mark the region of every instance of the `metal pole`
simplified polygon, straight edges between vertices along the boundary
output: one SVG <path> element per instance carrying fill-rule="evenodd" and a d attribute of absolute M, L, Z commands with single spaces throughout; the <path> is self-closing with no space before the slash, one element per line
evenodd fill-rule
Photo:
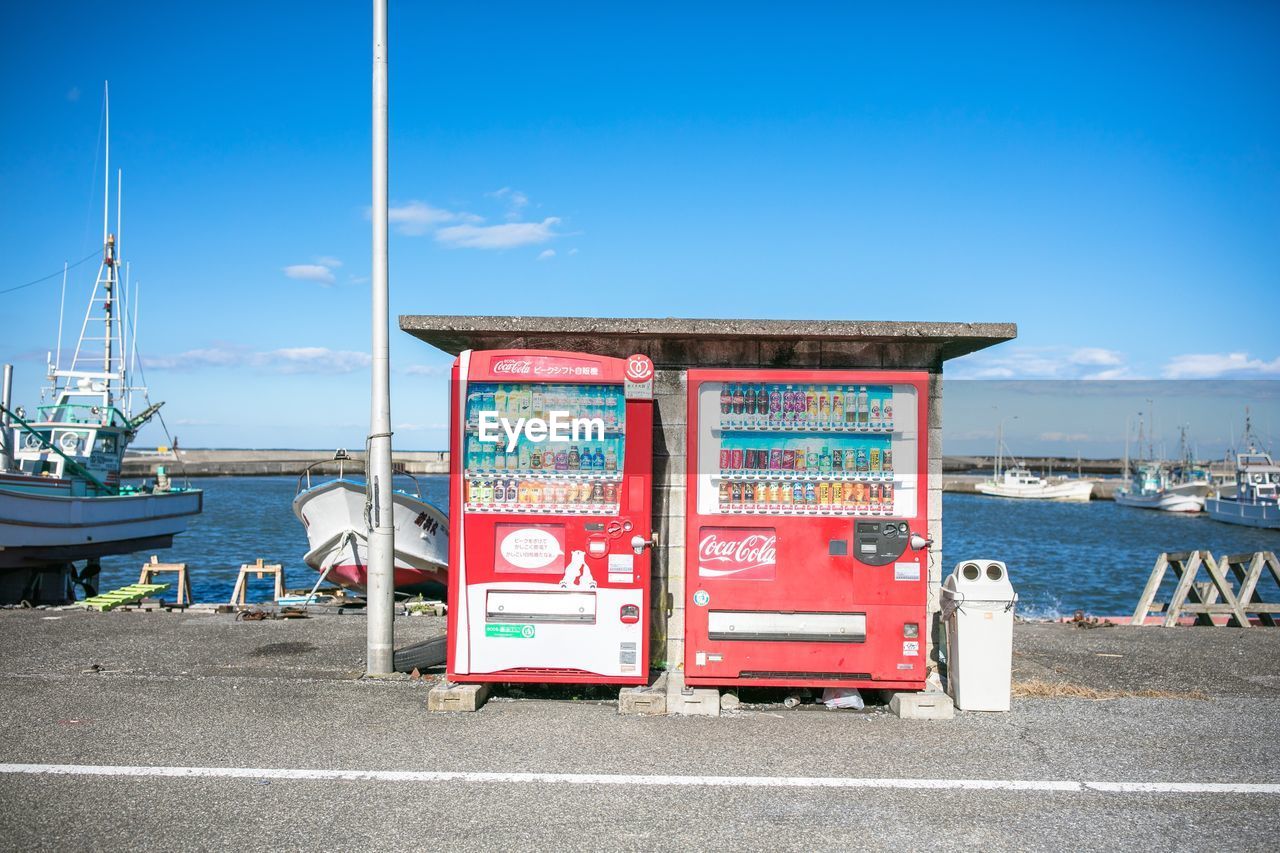
<path fill-rule="evenodd" d="M 11 441 L 11 432 L 7 413 L 11 408 L 12 378 L 12 365 L 6 363 L 3 367 L 3 379 L 0 385 L 0 406 L 4 407 L 0 413 L 0 472 L 9 472 L 13 466 L 13 452 L 10 445 Z"/>
<path fill-rule="evenodd" d="M 394 547 L 388 333 L 388 86 L 386 0 L 373 0 L 373 55 L 372 237 L 372 374 L 371 423 L 367 463 L 367 504 L 370 508 L 367 577 L 367 674 L 372 675 L 390 674 L 393 668 L 393 587 Z"/>

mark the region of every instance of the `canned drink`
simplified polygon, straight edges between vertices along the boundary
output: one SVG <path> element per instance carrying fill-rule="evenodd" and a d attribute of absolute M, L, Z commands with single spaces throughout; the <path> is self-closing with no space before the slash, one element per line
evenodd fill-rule
<path fill-rule="evenodd" d="M 508 482 L 506 487 L 505 502 L 509 504 L 513 504 L 517 503 L 518 493 L 518 483 L 515 479 Z"/>
<path fill-rule="evenodd" d="M 530 483 L 529 490 L 529 501 L 530 505 L 540 505 L 544 502 L 543 487 L 541 483 L 535 481 Z"/>
<path fill-rule="evenodd" d="M 816 504 L 817 500 L 817 493 L 815 485 L 813 482 L 808 482 L 804 484 L 805 502 L 807 504 Z"/>
<path fill-rule="evenodd" d="M 803 504 L 805 500 L 805 491 L 804 484 L 798 482 L 793 484 L 791 489 L 792 495 L 792 503 L 797 504 Z"/>
<path fill-rule="evenodd" d="M 779 503 L 784 506 L 789 505 L 792 501 L 792 487 L 785 483 L 779 484 Z"/>
<path fill-rule="evenodd" d="M 848 506 L 852 506 L 856 503 L 855 498 L 855 483 L 849 482 L 845 482 L 843 485 L 843 503 Z"/>
<path fill-rule="evenodd" d="M 882 416 L 884 421 L 892 423 L 893 418 L 893 405 L 892 396 L 890 396 L 885 398 L 882 404 Z"/>
<path fill-rule="evenodd" d="M 857 507 L 866 503 L 866 489 L 865 485 L 859 482 L 854 484 L 853 502 Z"/>
<path fill-rule="evenodd" d="M 777 505 L 781 502 L 779 483 L 772 483 L 769 485 L 768 496 L 768 503 Z"/>
<path fill-rule="evenodd" d="M 893 472 L 892 453 L 890 448 L 885 448 L 882 454 L 881 469 L 884 472 Z"/>
<path fill-rule="evenodd" d="M 812 449 L 808 451 L 806 464 L 808 470 L 814 471 L 818 471 L 821 469 L 820 464 L 820 455 L 816 449 Z"/>
<path fill-rule="evenodd" d="M 730 498 L 731 504 L 736 505 L 741 503 L 743 498 L 742 493 L 742 484 L 736 482 L 731 485 L 731 494 Z"/>
<path fill-rule="evenodd" d="M 793 451 L 793 470 L 800 471 L 805 471 L 807 468 L 807 455 L 803 448 Z"/>
<path fill-rule="evenodd" d="M 831 457 L 832 471 L 841 472 L 844 470 L 844 451 L 839 448 L 832 449 Z"/>
<path fill-rule="evenodd" d="M 872 509 L 878 508 L 881 498 L 881 491 L 878 484 L 873 483 L 868 486 L 867 493 L 867 501 Z"/>
<path fill-rule="evenodd" d="M 817 496 L 817 503 L 822 504 L 827 504 L 830 500 L 830 484 L 825 481 L 818 483 L 816 492 Z"/>
<path fill-rule="evenodd" d="M 882 414 L 881 407 L 881 402 L 879 398 L 873 397 L 870 401 L 870 420 L 873 422 L 880 422 Z"/>
<path fill-rule="evenodd" d="M 590 499 L 592 503 L 604 503 L 604 491 L 603 484 L 597 482 L 592 487 Z"/>
<path fill-rule="evenodd" d="M 743 451 L 739 448 L 735 448 L 731 450 L 732 458 L 731 470 L 741 470 L 743 466 Z"/>
<path fill-rule="evenodd" d="M 722 506 L 729 503 L 731 493 L 729 484 L 726 482 L 721 482 L 718 489 L 719 495 L 719 502 Z"/>
<path fill-rule="evenodd" d="M 880 471 L 881 459 L 881 452 L 879 448 L 872 447 L 869 452 L 869 462 L 870 470 L 874 472 Z"/>
<path fill-rule="evenodd" d="M 784 449 L 782 453 L 781 470 L 793 470 L 795 467 L 795 463 L 796 455 L 794 450 L 790 449 Z"/>
<path fill-rule="evenodd" d="M 732 460 L 732 453 L 730 449 L 722 447 L 719 454 L 719 466 L 721 471 L 725 471 L 730 469 Z"/>
<path fill-rule="evenodd" d="M 543 461 L 541 452 L 536 449 L 530 454 L 529 461 L 529 466 L 533 471 L 541 470 Z"/>
<path fill-rule="evenodd" d="M 769 452 L 769 468 L 772 470 L 780 470 L 783 466 L 783 452 L 781 448 L 772 448 Z"/>
<path fill-rule="evenodd" d="M 869 465 L 867 452 L 865 448 L 858 448 L 856 452 L 856 470 L 860 472 L 867 472 L 869 469 Z"/>
<path fill-rule="evenodd" d="M 894 494 L 894 485 L 890 481 L 882 484 L 880 497 L 881 503 L 889 512 L 893 512 Z"/>
<path fill-rule="evenodd" d="M 744 484 L 743 483 L 741 499 L 743 504 L 754 504 L 755 500 L 755 485 L 749 482 Z"/>

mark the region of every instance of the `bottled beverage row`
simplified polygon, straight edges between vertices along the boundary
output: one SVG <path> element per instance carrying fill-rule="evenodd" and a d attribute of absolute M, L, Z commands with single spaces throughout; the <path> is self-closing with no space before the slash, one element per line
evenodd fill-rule
<path fill-rule="evenodd" d="M 534 479 L 473 477 L 466 481 L 466 510 L 470 512 L 490 512 L 593 513 L 618 512 L 619 486 L 611 482 L 548 482 Z"/>
<path fill-rule="evenodd" d="M 620 386 L 602 385 L 499 383 L 472 383 L 468 385 L 467 402 L 468 425 L 474 428 L 478 422 L 480 412 L 495 412 L 499 418 L 548 419 L 553 411 L 569 412 L 574 418 L 599 418 L 609 430 L 621 428 L 625 418 L 625 400 Z"/>
<path fill-rule="evenodd" d="M 752 483 L 722 482 L 719 486 L 718 502 L 721 512 L 767 512 L 781 514 L 801 514 L 806 513 L 837 514 L 886 515 L 893 514 L 895 488 L 893 482 L 877 483 L 847 482 L 768 482 Z"/>
<path fill-rule="evenodd" d="M 545 477 L 549 475 L 573 479 L 618 479 L 621 473 L 620 440 L 615 439 L 593 444 L 569 444 L 558 442 L 535 443 L 522 441 L 514 451 L 506 452 L 502 444 L 483 443 L 474 437 L 468 437 L 466 467 L 468 473 L 492 472 Z"/>
<path fill-rule="evenodd" d="M 839 446 L 811 441 L 789 441 L 784 446 L 754 447 L 737 447 L 726 441 L 719 451 L 719 469 L 722 477 L 737 478 L 766 476 L 789 479 L 815 477 L 866 479 L 891 478 L 893 471 L 893 455 L 890 441 Z"/>
<path fill-rule="evenodd" d="M 727 383 L 721 387 L 719 399 L 720 425 L 722 429 L 753 429 L 859 431 L 884 431 L 893 429 L 894 413 L 893 391 L 890 386 L 818 385 L 791 384 Z"/>

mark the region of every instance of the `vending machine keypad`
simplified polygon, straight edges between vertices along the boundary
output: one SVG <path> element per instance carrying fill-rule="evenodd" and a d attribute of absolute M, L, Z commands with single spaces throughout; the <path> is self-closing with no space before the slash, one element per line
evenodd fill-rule
<path fill-rule="evenodd" d="M 899 559 L 905 551 L 910 535 L 907 522 L 887 519 L 871 521 L 859 521 L 855 523 L 855 542 L 854 555 L 861 562 L 867 565 L 878 566 L 885 565 Z"/>

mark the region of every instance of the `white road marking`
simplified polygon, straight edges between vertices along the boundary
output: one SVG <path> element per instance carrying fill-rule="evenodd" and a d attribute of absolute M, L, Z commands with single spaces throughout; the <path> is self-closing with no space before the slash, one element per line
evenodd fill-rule
<path fill-rule="evenodd" d="M 818 777 L 748 776 L 707 776 L 439 771 L 342 770 L 324 769 L 40 764 L 0 763 L 0 774 L 132 777 L 260 779 L 340 781 L 383 781 L 387 782 L 545 784 L 695 787 L 721 787 L 955 790 L 1078 792 L 1088 790 L 1106 793 L 1230 793 L 1280 795 L 1280 784 L 1107 782 L 1087 781 Z"/>

